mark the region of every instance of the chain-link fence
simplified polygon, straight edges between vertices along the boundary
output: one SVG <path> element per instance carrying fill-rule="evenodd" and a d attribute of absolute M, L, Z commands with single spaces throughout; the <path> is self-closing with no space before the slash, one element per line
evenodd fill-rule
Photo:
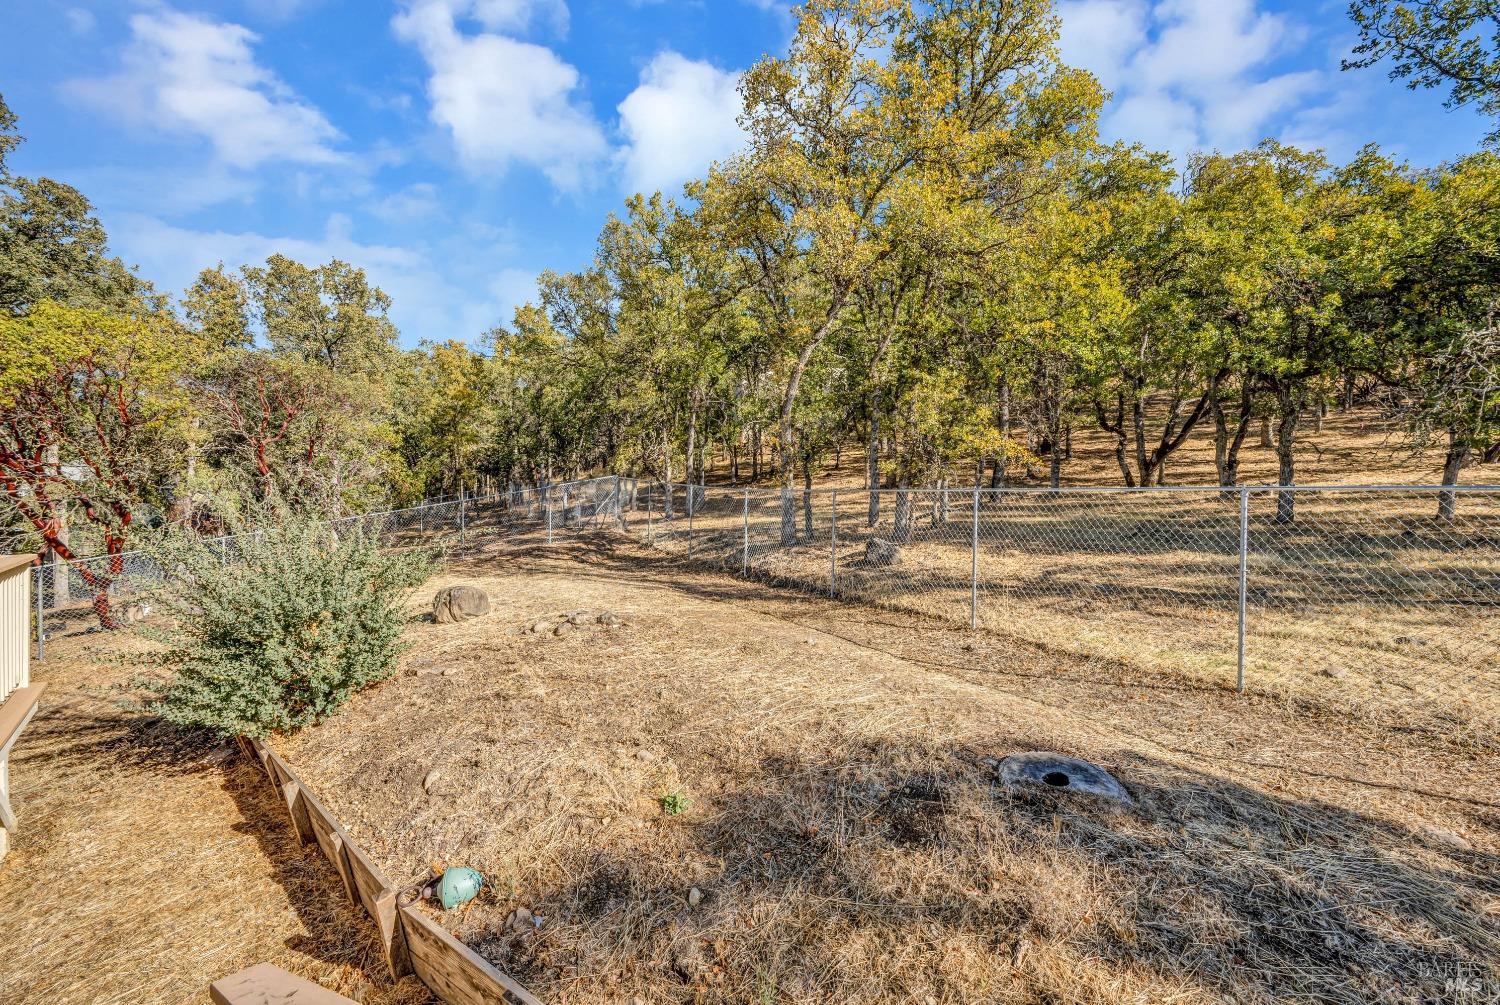
<path fill-rule="evenodd" d="M 616 525 L 622 509 L 621 494 L 632 490 L 634 482 L 612 476 L 532 487 L 515 486 L 495 495 L 450 499 L 397 510 L 361 514 L 330 521 L 330 527 L 338 533 L 356 529 L 390 547 L 409 547 L 450 541 L 461 545 L 472 535 L 490 535 L 544 530 L 549 540 L 557 530 Z M 33 624 L 37 659 L 43 659 L 48 636 L 90 623 L 109 629 L 118 628 L 150 614 L 145 595 L 163 582 L 168 574 L 149 551 L 137 550 L 68 561 L 56 560 L 33 568 Z M 205 542 L 228 560 L 235 553 L 238 537 L 222 536 Z"/>
<path fill-rule="evenodd" d="M 1500 717 L 1500 488 L 1451 489 L 1452 513 L 1439 515 L 1444 489 L 1417 486 L 1375 487 L 1069 489 L 753 490 L 656 485 L 635 490 L 628 515 L 649 543 L 708 565 L 846 598 L 990 629 L 1057 653 L 1335 707 L 1494 733 Z"/>
<path fill-rule="evenodd" d="M 998 632 L 1051 652 L 1234 688 L 1495 733 L 1500 717 L 1500 488 L 1354 487 L 1281 488 L 756 490 L 649 483 L 609 475 L 345 518 L 333 528 L 358 527 L 393 547 L 526 532 L 550 543 L 565 532 L 599 529 L 621 532 L 701 565 Z M 136 597 L 161 582 L 164 573 L 144 551 L 35 568 L 38 659 L 47 635 L 77 618 L 115 628 L 142 615 Z M 232 555 L 234 537 L 211 542 Z"/>

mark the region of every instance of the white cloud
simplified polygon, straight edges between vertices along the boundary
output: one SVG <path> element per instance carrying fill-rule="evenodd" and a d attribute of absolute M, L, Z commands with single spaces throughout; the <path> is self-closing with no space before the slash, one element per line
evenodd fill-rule
<path fill-rule="evenodd" d="M 621 129 L 628 143 L 617 155 L 624 174 L 624 182 L 629 191 L 671 191 L 693 177 L 703 175 L 711 162 L 729 156 L 742 146 L 746 137 L 736 121 L 741 107 L 738 73 L 720 70 L 709 63 L 690 60 L 674 51 L 660 52 L 642 72 L 639 85 L 618 106 Z"/>
<path fill-rule="evenodd" d="M 1328 89 L 1327 75 L 1317 70 L 1273 75 L 1271 68 L 1277 58 L 1302 41 L 1302 26 L 1287 16 L 1261 11 L 1256 0 L 1066 0 L 1057 8 L 1062 19 L 1061 49 L 1065 60 L 1092 70 L 1116 97 L 1105 113 L 1103 128 L 1108 137 L 1139 141 L 1181 157 L 1198 149 L 1242 147 L 1256 142 L 1274 130 L 1272 122 L 1304 112 L 1319 92 Z"/>
<path fill-rule="evenodd" d="M 1057 7 L 1062 23 L 1060 44 L 1063 58 L 1070 63 L 1090 69 L 1107 86 L 1114 86 L 1123 76 L 1129 57 L 1145 43 L 1149 10 L 1144 0 L 1066 0 Z"/>
<path fill-rule="evenodd" d="M 415 222 L 440 219 L 446 216 L 441 203 L 437 186 L 426 182 L 418 182 L 384 196 L 370 205 L 370 211 L 382 220 L 393 223 Z"/>
<path fill-rule="evenodd" d="M 455 18 L 465 12 L 487 24 L 515 24 L 515 19 L 539 9 L 536 3 L 416 0 L 392 21 L 397 36 L 416 45 L 432 71 L 427 85 L 431 119 L 449 131 L 462 162 L 473 172 L 502 172 L 516 162 L 540 169 L 559 189 L 574 190 L 582 187 L 609 152 L 602 130 L 578 95 L 579 72 L 545 47 L 488 31 L 467 35 L 458 28 Z"/>
<path fill-rule="evenodd" d="M 569 26 L 569 11 L 565 0 L 472 0 L 471 10 L 473 18 L 489 30 L 519 32 L 531 26 L 534 20 L 547 19 L 556 33 L 565 34 Z"/>
<path fill-rule="evenodd" d="M 256 62 L 251 48 L 258 36 L 239 25 L 160 8 L 130 17 L 131 37 L 124 54 L 122 71 L 109 77 L 70 81 L 65 87 L 73 96 L 153 131 L 163 129 L 206 139 L 224 164 L 250 169 L 272 159 L 321 165 L 344 160 L 332 145 L 340 134 L 319 111 L 298 98 L 281 80 Z"/>

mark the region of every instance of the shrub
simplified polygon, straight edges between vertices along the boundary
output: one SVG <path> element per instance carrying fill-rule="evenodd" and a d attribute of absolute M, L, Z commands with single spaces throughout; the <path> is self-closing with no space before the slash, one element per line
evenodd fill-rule
<path fill-rule="evenodd" d="M 682 793 L 673 791 L 665 794 L 660 798 L 660 803 L 663 810 L 668 816 L 674 816 L 682 814 L 689 808 L 691 801 L 689 797 Z"/>
<path fill-rule="evenodd" d="M 291 731 L 322 720 L 343 705 L 356 691 L 391 674 L 403 647 L 399 640 L 406 621 L 401 602 L 429 575 L 433 557 L 427 552 L 382 553 L 376 541 L 356 530 L 332 532 L 326 523 L 276 509 L 261 516 L 262 529 L 238 536 L 226 546 L 185 534 L 174 534 L 155 550 L 168 582 L 154 594 L 165 626 L 141 630 L 160 646 L 140 659 L 159 672 L 152 683 L 156 694 L 149 707 L 172 723 L 233 735 L 263 736 L 272 731 Z"/>

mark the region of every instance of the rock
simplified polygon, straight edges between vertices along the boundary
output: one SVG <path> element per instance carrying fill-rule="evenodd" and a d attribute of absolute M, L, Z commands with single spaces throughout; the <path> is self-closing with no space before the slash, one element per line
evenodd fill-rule
<path fill-rule="evenodd" d="M 1347 675 L 1348 671 L 1341 667 L 1326 667 L 1321 672 L 1322 676 L 1336 680 L 1344 679 Z"/>
<path fill-rule="evenodd" d="M 476 587 L 464 585 L 455 585 L 439 591 L 433 599 L 433 620 L 439 623 L 454 623 L 464 621 L 488 613 L 490 609 L 489 598 L 484 591 Z"/>
<path fill-rule="evenodd" d="M 1000 762 L 997 773 L 1003 785 L 1012 789 L 1025 785 L 1032 785 L 1057 791 L 1080 792 L 1124 803 L 1133 801 L 1127 790 L 1110 774 L 1092 763 L 1050 752 L 1036 751 L 1008 756 Z"/>
<path fill-rule="evenodd" d="M 611 612 L 604 612 L 597 616 L 596 620 L 598 624 L 607 627 L 618 627 L 621 623 L 620 618 Z"/>
<path fill-rule="evenodd" d="M 892 541 L 872 537 L 867 542 L 865 550 L 864 561 L 866 565 L 875 566 L 892 566 L 900 563 L 900 547 Z"/>
<path fill-rule="evenodd" d="M 553 621 L 549 619 L 543 619 L 534 622 L 529 629 L 532 633 L 541 634 L 551 631 L 554 627 Z"/>
<path fill-rule="evenodd" d="M 700 888 L 695 886 L 690 889 L 688 896 L 688 903 L 690 907 L 697 907 L 702 901 L 704 895 Z"/>
<path fill-rule="evenodd" d="M 595 617 L 587 611 L 582 611 L 570 614 L 567 619 L 568 623 L 575 626 L 580 626 L 589 624 L 595 621 Z"/>
<path fill-rule="evenodd" d="M 552 631 L 553 637 L 562 637 L 568 634 L 571 629 L 571 625 L 565 621 L 555 626 Z"/>
<path fill-rule="evenodd" d="M 425 775 L 422 782 L 422 787 L 426 793 L 431 794 L 442 779 L 443 775 L 440 769 L 431 769 Z"/>
<path fill-rule="evenodd" d="M 1473 850 L 1473 845 L 1468 839 L 1453 831 L 1433 825 L 1424 825 L 1421 829 L 1423 834 L 1436 843 L 1454 851 L 1469 852 Z"/>

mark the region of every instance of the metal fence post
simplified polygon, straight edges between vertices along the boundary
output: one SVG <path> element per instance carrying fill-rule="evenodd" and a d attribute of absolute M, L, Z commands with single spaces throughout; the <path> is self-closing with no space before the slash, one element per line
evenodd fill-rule
<path fill-rule="evenodd" d="M 742 575 L 748 576 L 749 564 L 749 522 L 748 517 L 749 513 L 750 491 L 747 487 L 744 494 L 743 513 L 743 520 L 742 567 Z"/>
<path fill-rule="evenodd" d="M 831 597 L 837 597 L 837 550 L 838 546 L 837 527 L 837 490 L 832 490 L 830 497 L 831 506 L 830 531 L 830 561 L 829 592 Z"/>
<path fill-rule="evenodd" d="M 971 536 L 971 610 L 970 624 L 971 630 L 977 630 L 978 598 L 978 551 L 979 529 L 980 489 L 976 483 L 973 493 Z"/>
<path fill-rule="evenodd" d="M 44 594 L 43 573 L 46 565 L 38 566 L 35 572 L 35 595 L 34 600 L 36 624 L 36 637 L 37 661 L 40 662 L 44 657 L 45 648 L 44 613 Z"/>
<path fill-rule="evenodd" d="M 1239 493 L 1239 546 L 1238 591 L 1237 664 L 1237 692 L 1243 694 L 1245 689 L 1246 633 L 1246 617 L 1248 573 L 1249 490 L 1248 486 L 1241 486 Z"/>
<path fill-rule="evenodd" d="M 466 541 L 466 504 L 467 500 L 461 485 L 458 514 L 460 542 L 463 545 Z"/>

